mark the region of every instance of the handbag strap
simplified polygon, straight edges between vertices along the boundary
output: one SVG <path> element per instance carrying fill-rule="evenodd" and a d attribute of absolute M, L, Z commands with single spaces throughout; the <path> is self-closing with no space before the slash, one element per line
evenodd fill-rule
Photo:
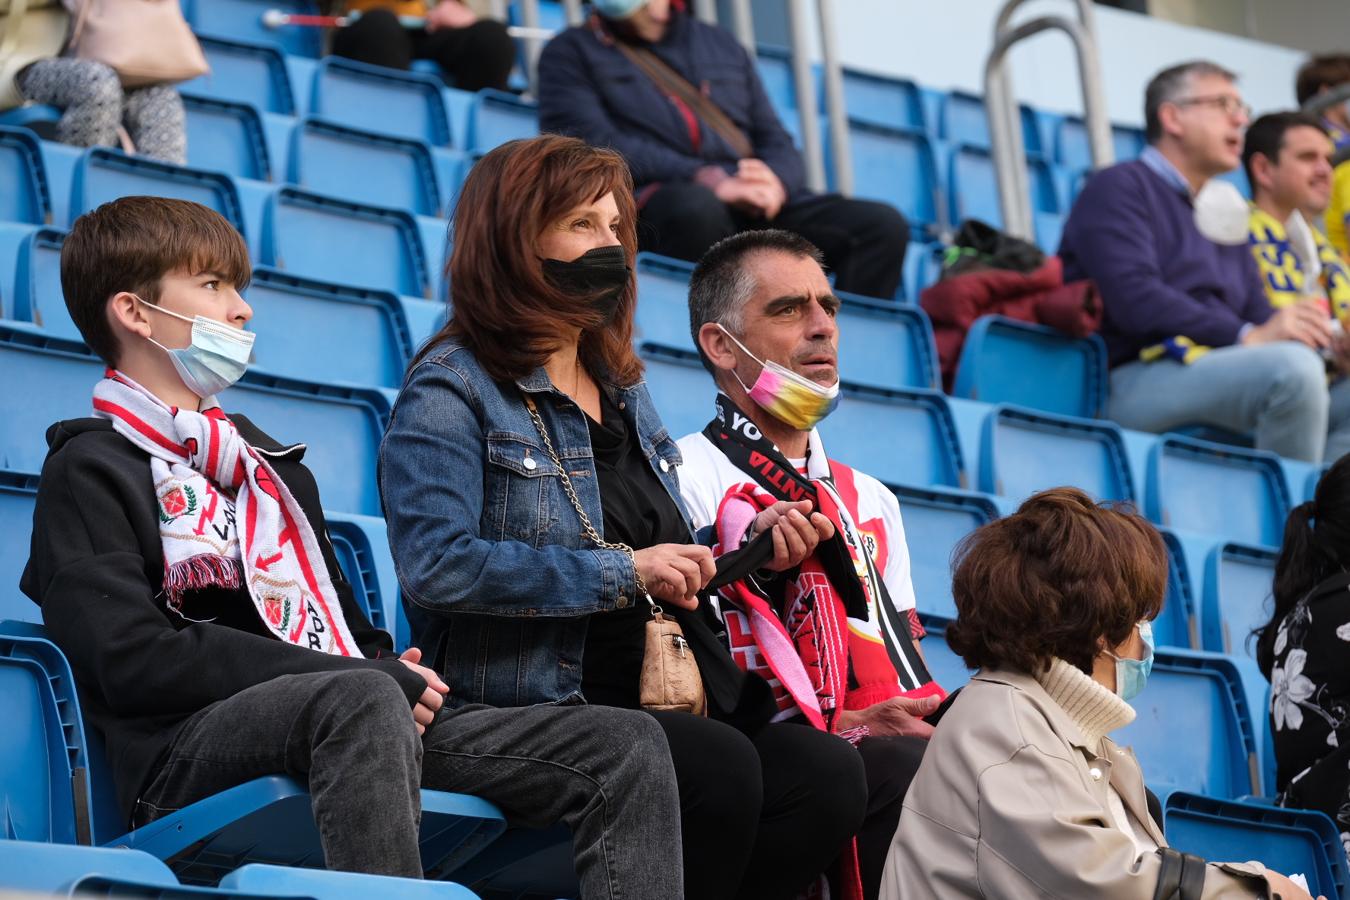
<path fill-rule="evenodd" d="M 528 394 L 524 394 L 524 401 L 531 419 L 539 433 L 550 460 L 556 467 L 562 480 L 564 491 L 580 520 L 584 535 L 601 549 L 615 550 L 625 552 L 633 563 L 636 586 L 649 603 L 654 618 L 660 618 L 662 610 L 651 597 L 641 573 L 637 570 L 633 548 L 626 544 L 606 542 L 594 527 L 589 517 L 582 506 L 568 473 L 552 443 L 547 430 L 533 398 Z"/>
<path fill-rule="evenodd" d="M 731 147 L 739 159 L 754 157 L 754 146 L 744 132 L 706 95 L 662 60 L 651 49 L 635 47 L 617 39 L 615 44 L 623 55 L 669 95 L 675 97 L 684 103 Z"/>

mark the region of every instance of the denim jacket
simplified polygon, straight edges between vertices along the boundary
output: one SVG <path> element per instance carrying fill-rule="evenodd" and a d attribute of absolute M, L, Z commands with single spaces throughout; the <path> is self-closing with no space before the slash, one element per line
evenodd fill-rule
<path fill-rule="evenodd" d="M 380 449 L 379 483 L 393 558 L 415 643 L 450 686 L 449 704 L 484 703 L 501 707 L 580 700 L 581 665 L 589 615 L 626 608 L 637 601 L 633 562 L 624 551 L 599 549 L 586 536 L 522 398 L 531 394 L 586 513 L 598 532 L 604 534 L 599 490 L 585 413 L 554 387 L 542 368 L 512 384 L 497 382 L 484 371 L 471 350 L 450 339 L 440 344 L 409 373 Z M 688 522 L 678 483 L 679 451 L 658 417 L 644 383 L 625 388 L 602 382 L 601 387 L 617 405 L 668 493 Z"/>

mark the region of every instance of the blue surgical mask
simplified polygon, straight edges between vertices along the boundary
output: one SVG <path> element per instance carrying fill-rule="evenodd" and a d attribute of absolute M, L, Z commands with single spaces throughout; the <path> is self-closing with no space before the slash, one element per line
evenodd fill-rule
<path fill-rule="evenodd" d="M 167 353 L 178 374 L 187 388 L 202 399 L 213 397 L 239 380 L 247 369 L 255 334 L 200 315 L 190 318 L 143 300 L 145 305 L 162 313 L 192 323 L 191 342 L 187 348 L 168 348 L 151 338 L 149 340 Z"/>
<path fill-rule="evenodd" d="M 1138 624 L 1139 633 L 1146 649 L 1142 659 L 1122 658 L 1107 650 L 1116 661 L 1116 693 L 1124 700 L 1128 702 L 1142 692 L 1150 675 L 1154 659 L 1154 639 L 1150 620 L 1144 620 Z"/>

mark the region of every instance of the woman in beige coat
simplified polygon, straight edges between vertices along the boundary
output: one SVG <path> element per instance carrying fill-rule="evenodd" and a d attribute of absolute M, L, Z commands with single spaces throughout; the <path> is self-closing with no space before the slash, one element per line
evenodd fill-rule
<path fill-rule="evenodd" d="M 1170 849 L 1148 809 L 1143 775 L 1131 750 L 1117 747 L 1105 734 L 1131 722 L 1136 714 L 1126 701 L 1142 688 L 1152 661 L 1151 621 L 1161 609 L 1167 574 L 1166 552 L 1155 529 L 1132 511 L 1102 508 L 1077 489 L 1060 488 L 1032 496 L 1015 514 L 978 529 L 961 548 L 952 586 L 959 618 L 948 630 L 948 643 L 977 672 L 940 723 L 906 799 L 883 879 L 881 900 L 972 898 L 1042 898 L 1130 900 L 1280 897 L 1284 900 L 1308 900 L 1307 892 L 1258 863 L 1212 864 Z"/>

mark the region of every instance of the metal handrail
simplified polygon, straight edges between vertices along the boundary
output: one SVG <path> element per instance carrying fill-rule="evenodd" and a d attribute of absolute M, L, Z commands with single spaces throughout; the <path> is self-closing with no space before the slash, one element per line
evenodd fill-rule
<path fill-rule="evenodd" d="M 817 99 L 811 72 L 808 38 L 810 24 L 805 0 L 788 0 L 788 19 L 791 50 L 790 61 L 799 114 L 803 156 L 807 186 L 813 190 L 822 192 L 826 187 L 820 130 L 817 112 Z"/>
<path fill-rule="evenodd" d="M 581 6 L 581 0 L 562 0 L 566 24 L 570 27 L 584 23 L 585 18 Z"/>
<path fill-rule="evenodd" d="M 716 0 L 694 0 L 694 11 L 698 20 L 708 24 L 717 25 L 718 23 L 717 5 Z"/>
<path fill-rule="evenodd" d="M 528 91 L 531 97 L 538 98 L 538 60 L 542 51 L 543 41 L 536 37 L 526 37 L 525 42 L 525 60 Z M 520 0 L 521 24 L 530 29 L 539 29 L 540 25 L 539 5 L 538 0 Z"/>
<path fill-rule="evenodd" d="M 756 54 L 756 46 L 750 0 L 729 0 L 732 30 L 739 42 L 753 58 Z"/>
<path fill-rule="evenodd" d="M 851 195 L 853 190 L 853 171 L 850 146 L 850 140 L 842 74 L 838 52 L 832 0 L 817 0 L 826 109 L 829 124 L 831 159 L 834 175 L 834 190 L 845 195 Z"/>

